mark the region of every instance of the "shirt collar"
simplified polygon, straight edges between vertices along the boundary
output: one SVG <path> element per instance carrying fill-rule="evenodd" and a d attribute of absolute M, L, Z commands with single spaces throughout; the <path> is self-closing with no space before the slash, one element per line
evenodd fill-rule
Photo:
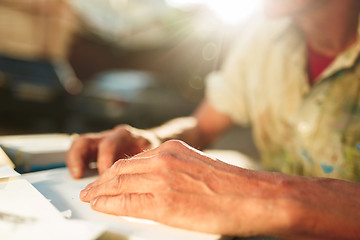
<path fill-rule="evenodd" d="M 359 17 L 357 35 L 357 39 L 355 43 L 338 55 L 335 59 L 325 70 L 319 77 L 322 79 L 326 78 L 342 69 L 346 69 L 350 68 L 354 65 L 360 54 L 360 14 Z"/>

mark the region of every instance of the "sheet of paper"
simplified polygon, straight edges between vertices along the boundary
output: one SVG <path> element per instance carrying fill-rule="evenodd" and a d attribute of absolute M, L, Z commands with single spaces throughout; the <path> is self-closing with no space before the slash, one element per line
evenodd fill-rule
<path fill-rule="evenodd" d="M 25 218 L 48 219 L 61 219 L 63 218 L 60 212 L 43 196 L 26 180 L 20 177 L 16 177 L 18 178 L 4 179 L 0 182 L 0 212 L 24 217 Z"/>
<path fill-rule="evenodd" d="M 104 227 L 98 224 L 95 224 L 83 221 L 71 220 L 61 219 L 63 220 L 37 220 L 30 218 L 18 217 L 20 216 L 5 214 L 0 212 L 0 239 L 5 240 L 18 240 L 27 239 L 46 240 L 50 239 L 55 240 L 61 240 L 65 239 L 70 240 L 87 240 L 98 239 L 104 232 Z"/>
<path fill-rule="evenodd" d="M 65 165 L 65 161 L 66 153 L 71 144 L 72 140 L 74 136 L 66 134 L 36 134 L 32 135 L 20 135 L 0 136 L 0 145 L 8 156 L 16 166 L 19 172 L 24 172 L 51 168 Z"/>
<path fill-rule="evenodd" d="M 4 178 L 14 177 L 15 176 L 19 176 L 20 174 L 15 171 L 11 166 L 7 165 L 3 165 L 1 166 L 0 167 L 0 180 Z"/>
<path fill-rule="evenodd" d="M 0 179 L 0 239 L 4 240 L 37 239 L 43 240 L 52 239 L 73 239 L 86 240 L 95 239 L 101 235 L 105 230 L 104 226 L 98 223 L 96 224 L 84 221 L 74 221 L 65 219 L 61 213 L 39 192 L 25 179 L 20 176 L 4 178 Z"/>
<path fill-rule="evenodd" d="M 0 146 L 0 166 L 7 165 L 11 166 L 13 168 L 15 167 L 13 163 L 3 150 Z"/>

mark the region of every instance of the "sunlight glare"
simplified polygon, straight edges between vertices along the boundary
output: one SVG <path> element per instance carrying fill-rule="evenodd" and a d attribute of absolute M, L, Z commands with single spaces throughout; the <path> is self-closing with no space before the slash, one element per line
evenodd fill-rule
<path fill-rule="evenodd" d="M 261 6 L 262 0 L 236 0 L 238 1 L 230 0 L 166 0 L 169 5 L 176 7 L 182 7 L 196 4 L 200 4 L 206 6 L 223 21 L 227 24 L 235 24 L 240 22 L 248 17 L 253 13 Z"/>

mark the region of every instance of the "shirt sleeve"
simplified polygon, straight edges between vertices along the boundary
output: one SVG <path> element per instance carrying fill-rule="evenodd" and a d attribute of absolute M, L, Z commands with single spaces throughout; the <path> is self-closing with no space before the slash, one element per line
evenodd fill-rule
<path fill-rule="evenodd" d="M 278 63 L 274 62 L 275 51 L 277 55 L 279 51 L 277 48 L 281 44 L 283 35 L 289 27 L 291 22 L 288 18 L 272 20 L 260 15 L 259 18 L 254 19 L 251 23 L 239 31 L 239 34 L 228 54 L 220 71 L 209 74 L 206 80 L 206 97 L 212 106 L 219 111 L 229 116 L 237 124 L 245 126 L 253 122 L 255 115 L 262 103 L 268 104 L 267 100 L 272 98 L 266 95 L 269 88 L 277 88 L 277 84 L 273 82 L 274 78 L 274 74 L 278 69 L 273 67 Z M 268 75 L 272 76 L 270 79 Z"/>
<path fill-rule="evenodd" d="M 250 124 L 249 101 L 247 97 L 249 93 L 247 89 L 248 81 L 248 68 L 250 53 L 252 34 L 243 32 L 230 50 L 220 71 L 209 74 L 206 80 L 206 90 L 205 94 L 207 99 L 214 108 L 230 117 L 237 124 L 245 126 Z"/>

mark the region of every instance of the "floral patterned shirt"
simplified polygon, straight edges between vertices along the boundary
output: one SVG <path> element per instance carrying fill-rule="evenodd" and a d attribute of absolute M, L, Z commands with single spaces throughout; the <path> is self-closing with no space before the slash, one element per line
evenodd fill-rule
<path fill-rule="evenodd" d="M 345 51 L 337 56 L 333 62 L 323 71 L 314 85 L 310 88 L 308 80 L 306 46 L 302 35 L 289 19 L 266 20 L 262 19 L 255 23 L 248 29 L 243 31 L 240 37 L 220 71 L 209 75 L 207 81 L 206 97 L 216 109 L 229 115 L 237 123 L 241 125 L 252 125 L 255 142 L 261 154 L 263 163 L 268 169 L 282 172 L 307 176 L 327 177 L 343 179 L 353 181 L 360 181 L 360 39 Z"/>

